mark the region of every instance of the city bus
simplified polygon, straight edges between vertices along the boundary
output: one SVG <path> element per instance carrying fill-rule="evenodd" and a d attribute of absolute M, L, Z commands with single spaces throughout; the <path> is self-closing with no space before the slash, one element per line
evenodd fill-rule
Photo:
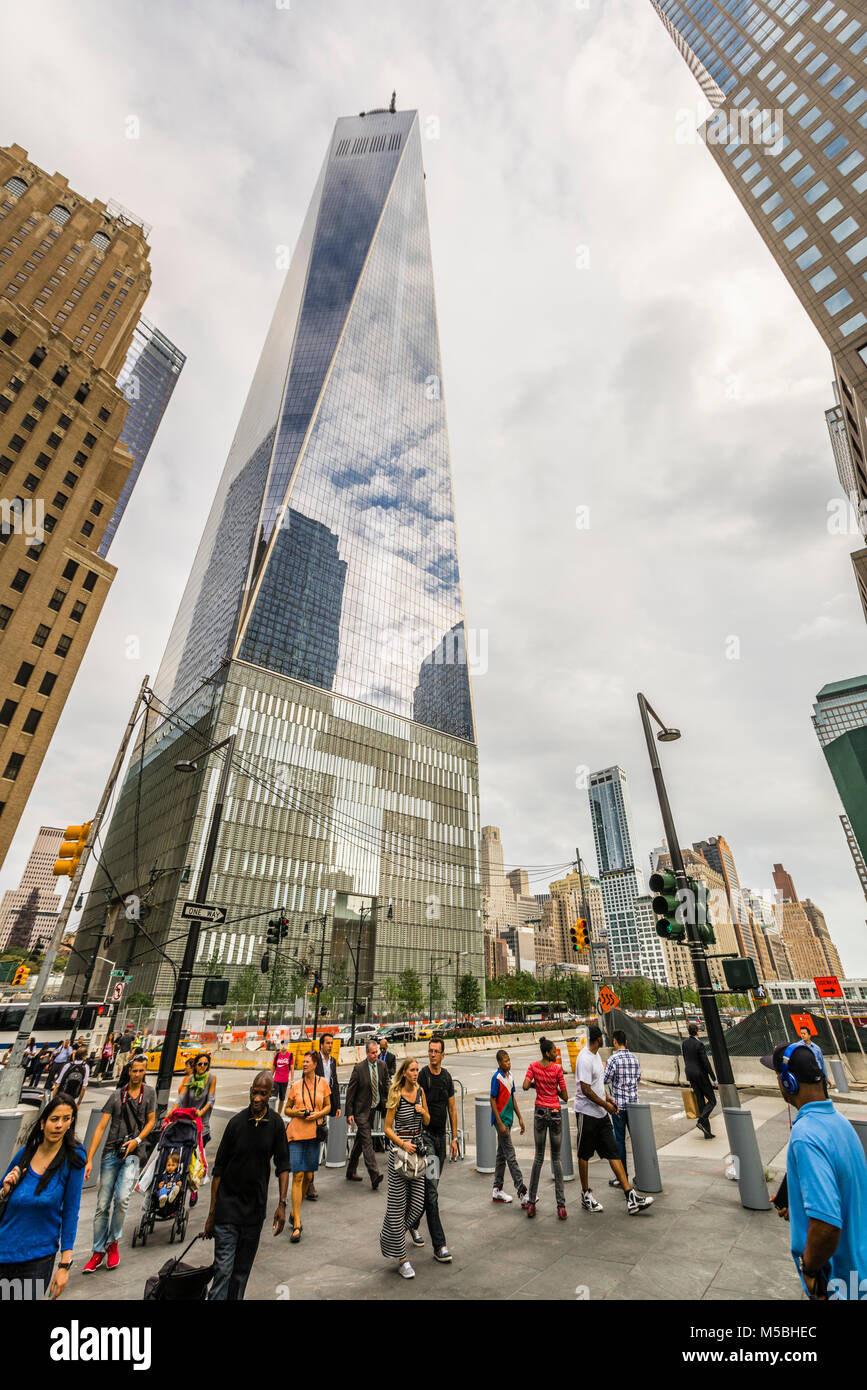
<path fill-rule="evenodd" d="M 35 1023 L 30 1034 L 38 1044 L 58 1044 L 65 1038 L 93 1029 L 97 1017 L 105 1012 L 105 1006 L 98 1004 L 86 1005 L 79 1022 L 80 1007 L 78 1002 L 64 1001 L 46 1001 L 39 1006 Z M 0 1003 L 0 1048 L 4 1051 L 13 1044 L 16 1039 L 27 1006 L 24 1001 Z"/>
<path fill-rule="evenodd" d="M 526 1023 L 543 1023 L 565 1017 L 569 1011 L 568 1005 L 564 1002 L 539 1000 L 520 1003 L 516 1002 L 504 1003 L 504 1025 Z"/>

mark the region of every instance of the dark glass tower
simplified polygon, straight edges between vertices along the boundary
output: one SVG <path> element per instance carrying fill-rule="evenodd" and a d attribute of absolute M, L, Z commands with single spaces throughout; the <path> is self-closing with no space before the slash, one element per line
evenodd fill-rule
<path fill-rule="evenodd" d="M 371 937 L 362 941 L 365 994 L 375 1008 L 382 979 L 410 966 L 427 979 L 432 954 L 465 955 L 461 968 L 484 976 L 478 857 L 477 759 L 465 640 L 446 666 L 435 660 L 457 633 L 465 633 L 418 119 L 415 112 L 380 111 L 338 120 L 154 687 L 161 701 L 135 754 L 109 833 L 106 856 L 116 883 L 127 893 L 145 864 L 193 867 L 189 887 L 164 874 L 151 893 L 161 939 L 177 957 L 183 900 L 193 892 L 219 767 L 219 753 L 186 780 L 173 772 L 174 762 L 193 756 L 197 744 L 238 733 L 237 754 L 209 897 L 229 909 L 224 931 L 203 935 L 202 957 L 218 955 L 228 974 L 257 960 L 270 912 L 286 907 L 293 947 L 300 950 L 304 923 L 326 915 L 328 936 L 334 922 L 368 922 Z M 165 998 L 172 978 L 152 955 L 143 957 L 139 986 Z"/>

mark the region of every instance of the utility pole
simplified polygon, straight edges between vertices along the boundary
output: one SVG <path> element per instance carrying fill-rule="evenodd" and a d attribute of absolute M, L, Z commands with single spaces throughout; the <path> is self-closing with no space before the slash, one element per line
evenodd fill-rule
<path fill-rule="evenodd" d="M 131 714 L 90 828 L 85 847 L 80 857 L 43 960 L 37 981 L 23 1015 L 19 1031 L 6 1064 L 0 1076 L 0 1110 L 15 1107 L 18 1103 L 23 1082 L 23 1072 L 20 1061 L 29 1038 L 34 1031 L 39 1007 L 70 915 L 78 893 L 80 884 L 126 754 L 140 708 L 148 691 L 149 676 L 145 676 L 137 696 Z"/>
<path fill-rule="evenodd" d="M 322 985 L 324 968 L 325 940 L 327 920 L 327 913 L 323 913 L 322 917 L 316 920 L 320 923 L 322 931 L 322 938 L 320 948 L 320 958 L 318 971 L 315 976 L 316 994 L 316 1003 L 315 1008 L 312 1040 L 316 1041 L 318 1025 Z"/>

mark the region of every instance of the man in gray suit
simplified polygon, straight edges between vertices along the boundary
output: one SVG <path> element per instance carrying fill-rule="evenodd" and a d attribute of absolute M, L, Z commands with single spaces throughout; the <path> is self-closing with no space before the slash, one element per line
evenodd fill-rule
<path fill-rule="evenodd" d="M 380 1060 L 378 1043 L 375 1038 L 368 1040 L 365 1059 L 354 1066 L 348 1085 L 345 1104 L 347 1120 L 350 1127 L 355 1121 L 357 1132 L 350 1155 L 346 1175 L 348 1181 L 363 1181 L 356 1171 L 362 1152 L 374 1192 L 383 1180 L 374 1152 L 371 1133 L 373 1118 L 377 1110 L 385 1112 L 388 1089 L 388 1076 L 385 1064 Z"/>

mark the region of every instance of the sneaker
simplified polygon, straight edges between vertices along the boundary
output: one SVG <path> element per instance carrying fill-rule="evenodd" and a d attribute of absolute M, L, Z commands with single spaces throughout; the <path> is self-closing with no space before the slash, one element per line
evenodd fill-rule
<path fill-rule="evenodd" d="M 620 1188 L 621 1186 L 619 1179 L 615 1178 L 610 1178 L 608 1184 L 610 1188 Z"/>
<path fill-rule="evenodd" d="M 434 1257 L 438 1262 L 447 1263 L 452 1261 L 452 1256 L 445 1245 L 434 1250 Z"/>
<path fill-rule="evenodd" d="M 640 1195 L 633 1187 L 627 1195 L 626 1205 L 628 1214 L 636 1214 L 644 1210 L 652 1204 L 654 1200 L 652 1196 Z"/>
<path fill-rule="evenodd" d="M 110 1271 L 116 1269 L 119 1264 L 119 1253 L 117 1240 L 109 1244 L 107 1248 L 107 1267 Z"/>
<path fill-rule="evenodd" d="M 82 1272 L 86 1274 L 94 1272 L 102 1265 L 105 1260 L 105 1252 L 94 1252 L 89 1260 L 83 1267 Z"/>
<path fill-rule="evenodd" d="M 409 1233 L 412 1242 L 415 1247 L 422 1247 L 426 1244 L 424 1238 L 417 1229 L 410 1228 Z"/>
<path fill-rule="evenodd" d="M 403 1279 L 411 1279 L 415 1277 L 415 1272 L 408 1260 L 407 1260 L 398 1265 L 398 1272 Z"/>
<path fill-rule="evenodd" d="M 582 1207 L 586 1210 L 593 1212 L 603 1212 L 603 1205 L 597 1201 L 593 1195 L 592 1190 L 589 1189 L 582 1193 L 581 1201 Z"/>
<path fill-rule="evenodd" d="M 198 1198 L 198 1190 L 193 1190 L 190 1195 L 190 1199 L 189 1204 L 191 1208 L 196 1205 Z"/>
<path fill-rule="evenodd" d="M 528 1201 L 522 1204 L 526 1211 L 528 1218 L 534 1218 L 536 1214 L 536 1202 Z"/>
<path fill-rule="evenodd" d="M 564 1205 L 557 1208 L 557 1213 L 558 1219 L 565 1221 L 567 1218 L 567 1210 Z"/>
<path fill-rule="evenodd" d="M 495 1203 L 511 1204 L 513 1200 L 511 1196 L 503 1192 L 501 1188 L 493 1188 L 492 1199 Z"/>
<path fill-rule="evenodd" d="M 528 1188 L 523 1184 L 518 1190 L 517 1194 L 519 1202 L 521 1203 L 522 1207 L 526 1208 L 528 1201 Z"/>

